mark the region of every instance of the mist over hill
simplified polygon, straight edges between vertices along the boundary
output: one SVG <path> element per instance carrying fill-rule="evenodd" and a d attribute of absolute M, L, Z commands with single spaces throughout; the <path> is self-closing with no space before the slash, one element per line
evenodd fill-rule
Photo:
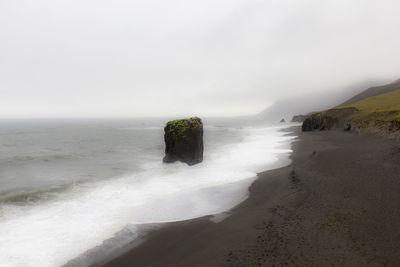
<path fill-rule="evenodd" d="M 283 118 L 290 121 L 293 115 L 306 114 L 312 111 L 317 111 L 327 109 L 336 106 L 340 103 L 342 103 L 355 95 L 363 92 L 367 88 L 380 85 L 389 82 L 387 81 L 369 80 L 355 84 L 343 89 L 325 91 L 312 94 L 308 94 L 297 96 L 289 96 L 278 101 L 273 104 L 258 114 L 256 115 L 260 119 L 270 121 L 278 121 Z"/>
<path fill-rule="evenodd" d="M 377 86 L 369 88 L 366 90 L 349 99 L 338 106 L 340 106 L 347 105 L 355 103 L 369 97 L 377 96 L 383 94 L 391 92 L 400 88 L 400 79 L 397 79 L 397 80 L 389 84 L 388 84 L 381 86 Z"/>

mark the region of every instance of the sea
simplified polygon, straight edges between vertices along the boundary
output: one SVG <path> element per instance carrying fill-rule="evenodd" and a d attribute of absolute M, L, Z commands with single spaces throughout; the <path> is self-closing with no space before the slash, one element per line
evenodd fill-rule
<path fill-rule="evenodd" d="M 163 163 L 164 149 L 163 128 L 168 119 L 28 119 L 0 120 L 0 266 L 41 266 L 90 266 L 101 258 L 111 254 L 142 236 L 143 226 L 191 219 L 208 215 L 229 214 L 229 210 L 247 198 L 249 193 L 248 189 L 259 172 L 288 165 L 290 161 L 291 143 L 296 137 L 282 130 L 289 127 L 289 123 L 266 124 L 262 122 L 250 122 L 246 119 L 204 119 L 204 159 L 202 163 L 192 166 L 178 162 L 170 164 Z"/>

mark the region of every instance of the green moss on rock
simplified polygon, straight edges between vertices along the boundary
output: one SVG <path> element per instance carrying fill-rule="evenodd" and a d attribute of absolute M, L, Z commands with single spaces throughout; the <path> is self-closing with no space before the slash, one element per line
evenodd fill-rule
<path fill-rule="evenodd" d="M 167 128 L 168 126 L 169 130 L 174 137 L 187 138 L 189 134 L 200 129 L 202 129 L 203 125 L 200 118 L 196 117 L 190 117 L 192 118 L 174 120 L 167 123 Z"/>

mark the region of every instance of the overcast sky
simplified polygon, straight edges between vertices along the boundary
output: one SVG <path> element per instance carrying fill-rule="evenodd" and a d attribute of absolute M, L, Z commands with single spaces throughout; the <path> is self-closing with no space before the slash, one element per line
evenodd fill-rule
<path fill-rule="evenodd" d="M 0 117 L 93 117 L 184 116 L 188 115 L 217 116 L 255 114 L 281 97 L 338 89 L 366 80 L 381 79 L 388 80 L 400 78 L 400 1 L 370 0 L 316 0 L 312 1 L 292 0 L 203 0 L 199 1 L 181 0 L 0 0 Z"/>

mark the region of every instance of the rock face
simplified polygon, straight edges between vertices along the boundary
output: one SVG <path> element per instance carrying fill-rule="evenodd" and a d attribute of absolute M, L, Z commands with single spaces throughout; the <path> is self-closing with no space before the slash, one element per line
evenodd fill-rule
<path fill-rule="evenodd" d="M 309 116 L 305 115 L 296 115 L 292 118 L 291 122 L 302 122 Z"/>
<path fill-rule="evenodd" d="M 280 121 L 280 123 L 285 123 L 285 119 L 283 117 Z"/>
<path fill-rule="evenodd" d="M 164 129 L 164 138 L 166 147 L 165 150 L 165 156 L 163 159 L 164 162 L 169 163 L 179 161 L 192 165 L 199 163 L 203 161 L 203 152 L 204 148 L 203 143 L 203 125 L 201 119 L 197 117 L 192 117 L 192 118 L 176 120 L 168 122 Z"/>
<path fill-rule="evenodd" d="M 344 108 L 342 109 L 332 109 L 325 111 L 312 114 L 307 117 L 304 121 L 302 125 L 302 131 L 309 131 L 318 130 L 322 131 L 325 130 L 329 130 L 337 128 L 339 129 L 350 130 L 352 125 L 347 122 L 347 117 L 358 111 L 354 108 Z"/>

